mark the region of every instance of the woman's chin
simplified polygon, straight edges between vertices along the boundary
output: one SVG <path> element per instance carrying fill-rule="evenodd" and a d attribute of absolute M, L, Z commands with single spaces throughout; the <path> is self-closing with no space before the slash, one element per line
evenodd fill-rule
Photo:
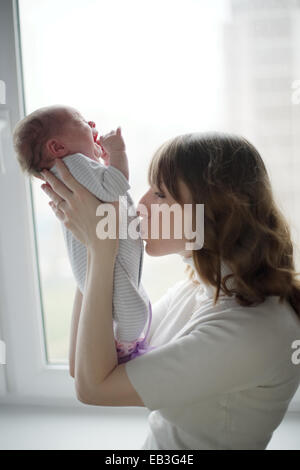
<path fill-rule="evenodd" d="M 145 248 L 146 253 L 150 256 L 155 257 L 163 256 L 169 254 L 168 252 L 163 252 L 162 248 L 160 246 L 156 246 L 155 248 L 155 242 L 152 241 L 154 240 L 147 241 L 149 240 L 142 240 L 146 243 Z"/>
<path fill-rule="evenodd" d="M 153 247 L 151 246 L 151 242 L 150 242 L 147 240 L 143 240 L 145 243 L 145 249 L 146 253 L 150 256 L 158 256 L 155 253 L 155 249 L 153 253 Z"/>

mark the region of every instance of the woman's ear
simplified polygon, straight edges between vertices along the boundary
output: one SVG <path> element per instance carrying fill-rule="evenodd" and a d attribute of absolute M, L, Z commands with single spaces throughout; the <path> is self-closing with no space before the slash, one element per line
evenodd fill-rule
<path fill-rule="evenodd" d="M 46 142 L 46 149 L 48 150 L 49 154 L 55 158 L 62 157 L 66 155 L 67 150 L 64 144 L 55 139 L 51 139 Z"/>

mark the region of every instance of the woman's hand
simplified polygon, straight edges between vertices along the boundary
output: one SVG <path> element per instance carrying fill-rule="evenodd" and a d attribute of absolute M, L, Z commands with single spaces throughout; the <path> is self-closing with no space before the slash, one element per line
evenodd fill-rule
<path fill-rule="evenodd" d="M 119 205 L 118 201 L 110 202 L 115 208 L 116 218 L 116 238 L 99 238 L 96 232 L 97 225 L 101 219 L 95 214 L 99 204 L 104 203 L 98 199 L 76 180 L 69 171 L 65 164 L 60 159 L 56 159 L 55 162 L 63 182 L 56 178 L 53 173 L 43 169 L 42 173 L 48 184 L 40 186 L 51 199 L 50 205 L 55 214 L 73 234 L 80 242 L 87 246 L 88 249 L 92 251 L 96 250 L 98 254 L 106 255 L 108 252 L 112 252 L 115 257 L 118 249 L 118 227 Z"/>

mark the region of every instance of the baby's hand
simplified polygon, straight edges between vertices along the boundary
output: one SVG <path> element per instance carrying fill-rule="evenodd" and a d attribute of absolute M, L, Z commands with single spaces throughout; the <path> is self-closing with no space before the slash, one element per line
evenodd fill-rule
<path fill-rule="evenodd" d="M 100 136 L 99 143 L 103 148 L 107 154 L 111 155 L 112 153 L 119 152 L 125 152 L 126 148 L 125 143 L 121 134 L 121 129 L 119 126 L 116 131 L 112 131 L 104 136 Z"/>
<path fill-rule="evenodd" d="M 94 154 L 97 159 L 101 158 L 99 157 L 103 158 L 104 154 L 103 150 L 99 144 L 98 144 L 96 140 L 94 146 Z"/>
<path fill-rule="evenodd" d="M 120 170 L 128 180 L 129 176 L 128 161 L 126 153 L 126 148 L 125 143 L 121 134 L 121 129 L 119 126 L 116 131 L 112 131 L 104 136 L 101 136 L 98 142 L 102 148 L 104 153 L 102 157 L 106 165 L 110 165 Z"/>

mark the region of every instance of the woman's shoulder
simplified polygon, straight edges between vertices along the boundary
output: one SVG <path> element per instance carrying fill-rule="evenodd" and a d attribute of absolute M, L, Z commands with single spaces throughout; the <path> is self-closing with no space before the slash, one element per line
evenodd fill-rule
<path fill-rule="evenodd" d="M 224 297 L 218 305 L 214 306 L 208 306 L 201 311 L 201 307 L 192 318 L 191 330 L 199 330 L 200 332 L 214 336 L 220 341 L 228 342 L 232 341 L 237 351 L 241 350 L 252 352 L 254 349 L 261 352 L 261 357 L 276 359 L 281 363 L 289 357 L 294 339 L 300 338 L 300 320 L 287 301 L 279 302 L 279 297 L 275 296 L 267 296 L 264 302 L 250 306 L 243 306 L 233 299 Z"/>
<path fill-rule="evenodd" d="M 200 293 L 201 295 L 202 290 L 199 284 L 193 284 L 191 280 L 187 279 L 183 279 L 178 281 L 166 290 L 165 296 L 168 301 L 169 308 L 175 305 L 185 303 L 187 299 L 193 298 Z"/>
<path fill-rule="evenodd" d="M 189 288 L 190 282 L 188 279 L 182 279 L 178 281 L 166 290 L 169 295 L 172 295 L 179 291 L 183 291 Z"/>
<path fill-rule="evenodd" d="M 184 292 L 191 294 L 195 294 L 200 291 L 201 293 L 202 289 L 201 284 L 192 282 L 189 278 L 185 278 L 184 279 L 177 281 L 174 285 L 169 288 L 167 292 L 170 291 L 170 294 L 175 295 L 180 293 L 181 294 Z"/>
<path fill-rule="evenodd" d="M 166 290 L 166 291 L 153 305 L 153 313 L 157 316 L 159 311 L 159 316 L 161 317 L 165 315 L 173 303 L 177 299 L 181 299 L 183 295 L 187 292 L 188 286 L 188 282 L 184 279 L 178 281 Z"/>

